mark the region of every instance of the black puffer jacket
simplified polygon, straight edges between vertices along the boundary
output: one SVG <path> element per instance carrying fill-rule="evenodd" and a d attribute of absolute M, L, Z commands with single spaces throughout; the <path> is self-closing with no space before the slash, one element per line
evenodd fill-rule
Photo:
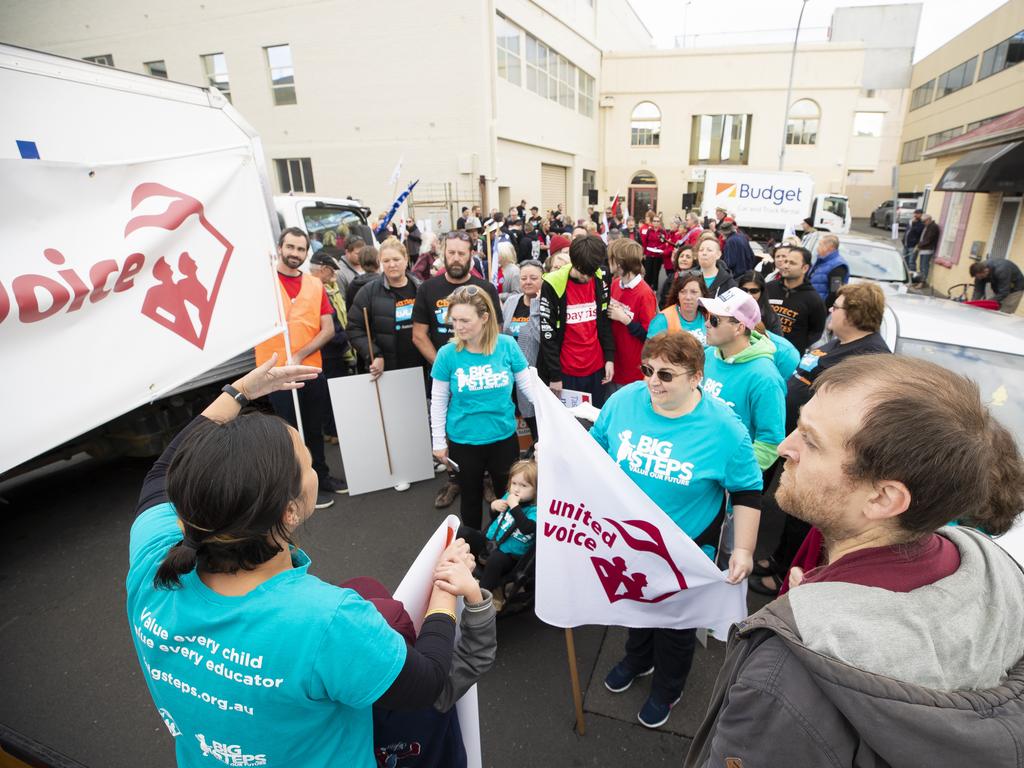
<path fill-rule="evenodd" d="M 350 341 L 363 361 L 368 364 L 375 357 L 380 356 L 384 358 L 384 370 L 394 370 L 397 366 L 397 340 L 395 316 L 395 307 L 398 297 L 382 274 L 363 285 L 356 295 L 348 313 L 348 324 L 347 329 Z M 364 323 L 363 308 L 368 309 L 373 340 L 373 352 L 371 353 Z M 418 289 L 420 281 L 407 272 L 407 277 Z"/>

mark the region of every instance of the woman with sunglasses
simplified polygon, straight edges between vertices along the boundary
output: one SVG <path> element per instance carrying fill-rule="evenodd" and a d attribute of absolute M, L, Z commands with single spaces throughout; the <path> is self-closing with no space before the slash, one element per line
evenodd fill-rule
<path fill-rule="evenodd" d="M 800 354 L 796 347 L 783 336 L 780 321 L 767 299 L 766 283 L 761 274 L 755 271 L 750 271 L 743 274 L 738 281 L 738 287 L 756 300 L 761 312 L 761 321 L 755 329 L 759 333 L 767 336 L 775 346 L 774 362 L 783 379 L 787 380 L 794 372 L 800 359 Z"/>
<path fill-rule="evenodd" d="M 759 521 L 762 483 L 749 435 L 727 404 L 701 391 L 705 355 L 703 346 L 688 332 L 650 337 L 642 350 L 642 381 L 628 385 L 609 397 L 590 433 L 646 495 L 712 559 L 716 558 L 726 491 L 730 494 L 734 512 L 735 546 L 728 562 L 728 581 L 736 584 L 750 574 Z M 694 656 L 696 629 L 630 629 L 623 659 L 606 675 L 605 686 L 615 694 L 627 690 L 635 678 L 654 673 L 650 693 L 638 716 L 642 724 L 653 729 L 663 724 L 680 697 Z"/>
<path fill-rule="evenodd" d="M 705 320 L 706 315 L 699 302 L 701 298 L 709 297 L 704 280 L 699 273 L 687 272 L 680 272 L 672 282 L 669 296 L 675 299 L 657 314 L 651 322 L 647 332 L 649 338 L 662 333 L 679 333 L 685 331 L 697 338 L 703 346 L 706 342 Z"/>
<path fill-rule="evenodd" d="M 514 403 L 512 399 L 513 387 L 530 398 L 528 363 L 512 335 L 500 334 L 494 304 L 486 291 L 474 285 L 458 288 L 448 299 L 447 319 L 454 332 L 453 340 L 439 349 L 432 368 L 431 421 L 433 452 L 436 460 L 458 469 L 461 490 L 460 513 L 463 525 L 481 531 L 484 473 L 489 473 L 496 497 L 501 498 L 506 490 L 509 469 L 519 456 Z"/>

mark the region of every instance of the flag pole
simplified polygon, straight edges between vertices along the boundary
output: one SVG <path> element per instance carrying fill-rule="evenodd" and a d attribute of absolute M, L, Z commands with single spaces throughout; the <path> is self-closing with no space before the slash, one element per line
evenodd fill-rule
<path fill-rule="evenodd" d="M 573 628 L 565 628 L 565 634 L 569 668 L 573 692 L 573 696 L 576 714 L 576 730 L 579 735 L 585 735 L 586 727 L 584 718 L 582 697 L 573 632 Z"/>
<path fill-rule="evenodd" d="M 381 424 L 389 474 L 393 474 L 392 461 L 390 452 L 386 427 L 383 414 L 382 403 L 379 388 L 379 376 L 374 382 L 378 407 L 379 416 Z M 368 347 L 372 364 L 373 350 L 372 336 L 367 307 L 363 307 L 363 312 L 368 341 Z"/>

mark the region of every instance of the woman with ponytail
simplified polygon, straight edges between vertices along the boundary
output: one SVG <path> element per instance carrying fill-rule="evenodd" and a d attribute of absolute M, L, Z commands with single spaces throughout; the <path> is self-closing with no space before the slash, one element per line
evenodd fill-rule
<path fill-rule="evenodd" d="M 277 417 L 239 411 L 249 401 L 277 391 L 296 389 L 317 376 L 319 368 L 297 365 L 274 367 L 276 356 L 234 383 L 174 439 L 146 477 L 130 539 L 126 605 L 133 639 L 151 696 L 174 738 L 178 766 L 206 766 L 208 756 L 238 765 L 320 765 L 373 766 L 371 705 L 400 710 L 429 707 L 443 691 L 451 661 L 455 626 L 455 595 L 471 557 L 464 541 L 454 542 L 439 559 L 429 605 L 416 644 L 409 647 L 373 606 L 351 590 L 327 584 L 310 574 L 310 558 L 294 544 L 296 529 L 312 515 L 319 482 L 299 433 Z"/>

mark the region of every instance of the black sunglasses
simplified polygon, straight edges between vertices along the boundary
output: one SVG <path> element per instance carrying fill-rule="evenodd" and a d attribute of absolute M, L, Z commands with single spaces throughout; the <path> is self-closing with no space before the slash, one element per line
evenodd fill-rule
<path fill-rule="evenodd" d="M 656 375 L 659 380 L 665 383 L 669 383 L 678 377 L 690 375 L 686 372 L 678 373 L 665 369 L 660 369 L 656 371 L 653 367 L 647 364 L 640 364 L 640 370 L 644 377 L 648 378 L 652 376 Z"/>
<path fill-rule="evenodd" d="M 455 239 L 462 240 L 467 242 L 471 241 L 470 235 L 466 231 L 462 230 L 449 231 L 445 236 L 446 241 L 448 239 Z"/>
<path fill-rule="evenodd" d="M 727 320 L 733 323 L 737 323 L 738 321 L 731 317 L 727 318 L 723 318 L 716 315 L 710 315 L 707 322 L 711 327 L 716 328 L 724 321 Z"/>

